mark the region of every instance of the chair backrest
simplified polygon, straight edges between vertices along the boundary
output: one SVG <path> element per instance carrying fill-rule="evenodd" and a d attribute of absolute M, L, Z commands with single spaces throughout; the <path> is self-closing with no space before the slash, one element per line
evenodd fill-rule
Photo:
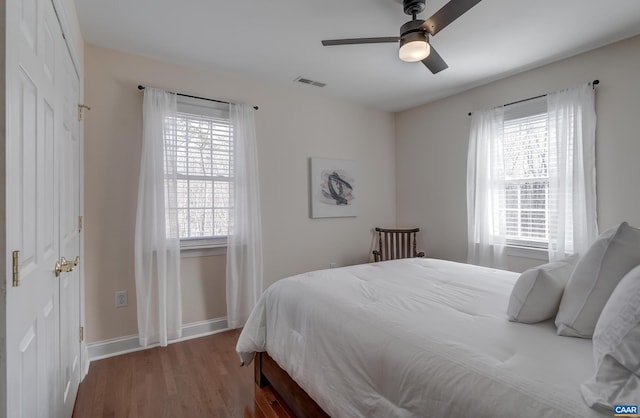
<path fill-rule="evenodd" d="M 375 261 L 382 261 L 405 258 L 424 257 L 424 253 L 418 253 L 416 249 L 416 235 L 420 230 L 419 228 L 403 229 L 394 229 L 374 228 L 378 235 L 378 250 L 373 251 Z"/>

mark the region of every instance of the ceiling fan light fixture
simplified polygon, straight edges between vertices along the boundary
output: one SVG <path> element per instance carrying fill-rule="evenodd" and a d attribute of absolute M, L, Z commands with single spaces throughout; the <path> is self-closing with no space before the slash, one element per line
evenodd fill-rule
<path fill-rule="evenodd" d="M 428 57 L 430 53 L 430 46 L 424 33 L 420 32 L 415 32 L 404 35 L 400 40 L 399 57 L 402 61 L 409 62 L 414 62 L 421 61 Z"/>
<path fill-rule="evenodd" d="M 430 36 L 434 36 L 464 14 L 482 0 L 450 0 L 434 14 L 426 20 L 418 19 L 417 15 L 425 9 L 426 0 L 394 0 L 403 4 L 405 14 L 411 16 L 411 20 L 403 24 L 400 28 L 400 37 L 392 37 L 358 38 L 322 40 L 322 46 L 362 44 L 374 44 L 400 41 L 399 57 L 402 61 L 409 62 L 421 61 L 432 74 L 436 74 L 449 67 L 436 50 L 429 43 Z"/>

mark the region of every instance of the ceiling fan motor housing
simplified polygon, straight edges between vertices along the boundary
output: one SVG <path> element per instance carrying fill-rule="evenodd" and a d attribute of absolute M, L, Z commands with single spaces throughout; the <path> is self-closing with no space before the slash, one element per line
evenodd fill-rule
<path fill-rule="evenodd" d="M 402 25 L 400 31 L 400 37 L 403 38 L 408 35 L 412 33 L 418 32 L 426 34 L 426 30 L 420 26 L 426 21 L 422 20 L 411 20 Z"/>
<path fill-rule="evenodd" d="M 425 6 L 426 0 L 403 0 L 404 13 L 408 15 L 415 15 L 420 13 L 425 10 Z"/>

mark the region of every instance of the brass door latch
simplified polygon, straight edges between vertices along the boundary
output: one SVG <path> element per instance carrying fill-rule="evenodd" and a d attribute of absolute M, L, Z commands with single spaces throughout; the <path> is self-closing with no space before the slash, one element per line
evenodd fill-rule
<path fill-rule="evenodd" d="M 78 265 L 80 257 L 78 255 L 73 261 L 69 261 L 64 257 L 62 257 L 60 261 L 56 262 L 55 269 L 55 273 L 56 277 L 59 277 L 61 273 L 65 272 L 69 272 L 73 271 L 73 268 Z"/>

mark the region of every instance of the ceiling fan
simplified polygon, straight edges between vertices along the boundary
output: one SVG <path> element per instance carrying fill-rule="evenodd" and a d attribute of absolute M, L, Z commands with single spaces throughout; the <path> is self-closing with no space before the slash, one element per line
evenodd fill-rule
<path fill-rule="evenodd" d="M 328 46 L 360 44 L 400 42 L 399 57 L 402 61 L 411 62 L 421 61 L 433 74 L 435 74 L 449 67 L 429 42 L 429 35 L 434 36 L 482 0 L 451 0 L 427 20 L 417 19 L 417 15 L 425 9 L 425 0 L 403 0 L 404 14 L 412 16 L 412 20 L 402 25 L 399 37 L 384 37 L 322 40 L 322 46 Z"/>

